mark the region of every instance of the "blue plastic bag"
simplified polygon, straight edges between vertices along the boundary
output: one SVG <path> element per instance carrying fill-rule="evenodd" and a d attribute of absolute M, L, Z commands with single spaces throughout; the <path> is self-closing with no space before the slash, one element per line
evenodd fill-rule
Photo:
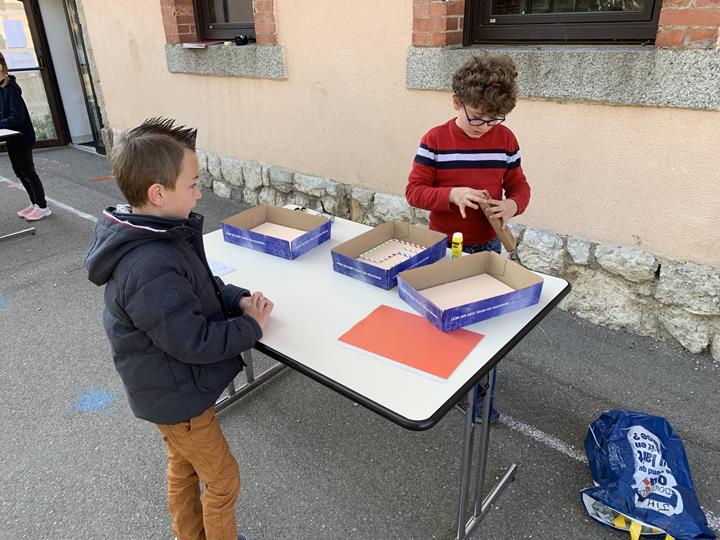
<path fill-rule="evenodd" d="M 709 527 L 704 513 L 697 500 L 683 443 L 665 418 L 634 412 L 614 410 L 606 412 L 590 425 L 584 445 L 595 487 L 581 490 L 581 499 L 590 516 L 608 526 L 630 531 L 632 537 L 647 536 L 671 536 L 677 539 L 707 540 L 717 538 Z"/>

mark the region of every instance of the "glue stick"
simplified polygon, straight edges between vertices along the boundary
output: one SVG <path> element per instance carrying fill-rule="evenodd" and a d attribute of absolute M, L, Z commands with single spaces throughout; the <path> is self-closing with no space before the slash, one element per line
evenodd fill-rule
<path fill-rule="evenodd" d="M 463 244 L 463 236 L 462 232 L 455 232 L 452 237 L 451 248 L 452 258 L 458 258 L 461 256 Z"/>

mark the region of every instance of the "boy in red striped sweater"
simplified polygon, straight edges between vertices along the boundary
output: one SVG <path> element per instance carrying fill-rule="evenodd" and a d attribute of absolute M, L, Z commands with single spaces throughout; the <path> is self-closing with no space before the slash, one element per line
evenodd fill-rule
<path fill-rule="evenodd" d="M 423 136 L 410 173 L 406 190 L 406 198 L 410 205 L 430 211 L 430 229 L 445 233 L 450 241 L 454 232 L 463 232 L 463 252 L 493 251 L 500 253 L 501 243 L 478 203 L 484 200 L 489 204 L 488 216 L 501 219 L 503 228 L 511 218 L 523 212 L 529 203 L 530 189 L 521 166 L 519 145 L 512 131 L 503 125 L 506 115 L 515 107 L 517 94 L 515 65 L 508 56 L 492 56 L 484 51 L 471 56 L 455 73 L 452 81 L 453 105 L 458 114 L 446 123 L 433 128 Z M 479 415 L 482 405 L 480 398 L 474 406 Z M 494 386 L 490 390 L 491 406 L 494 395 Z M 493 408 L 492 418 L 497 419 L 497 413 Z"/>

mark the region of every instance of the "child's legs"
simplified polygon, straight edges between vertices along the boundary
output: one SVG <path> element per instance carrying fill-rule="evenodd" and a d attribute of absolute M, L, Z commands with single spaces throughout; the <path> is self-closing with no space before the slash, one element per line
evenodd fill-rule
<path fill-rule="evenodd" d="M 237 540 L 237 529 L 235 506 L 240 486 L 238 465 L 231 453 L 225 437 L 216 421 L 214 406 L 210 408 L 200 415 L 180 424 L 158 426 L 184 460 L 188 462 L 206 486 L 202 498 L 202 509 L 204 533 L 207 540 Z M 178 510 L 181 515 L 179 520 L 173 513 L 175 534 L 182 540 L 204 537 L 189 536 L 194 531 L 184 531 L 182 525 L 184 519 L 192 520 L 189 515 L 196 506 L 183 506 L 181 502 Z"/>
<path fill-rule="evenodd" d="M 45 198 L 44 189 L 41 181 L 35 169 L 32 154 L 32 147 L 28 148 L 19 148 L 13 149 L 14 159 L 11 156 L 11 163 L 16 174 L 20 179 L 29 195 L 32 202 L 42 208 L 46 208 L 47 204 Z M 11 150 L 8 150 L 9 155 Z"/>
<path fill-rule="evenodd" d="M 20 180 L 28 195 L 32 204 L 37 204 L 32 188 L 32 186 L 25 178 L 21 165 L 20 150 L 14 147 L 8 146 L 7 150 L 13 171 L 19 180 Z"/>
<path fill-rule="evenodd" d="M 167 444 L 168 467 L 167 472 L 168 492 L 167 496 L 169 509 L 172 517 L 172 526 L 174 536 L 183 540 L 205 540 L 201 501 L 200 497 L 199 478 L 191 463 L 185 459 L 175 447 L 168 435 L 168 428 L 177 426 L 159 426 L 160 430 L 163 434 L 163 439 Z M 189 422 L 184 423 L 189 426 Z"/>
<path fill-rule="evenodd" d="M 501 253 L 501 243 L 499 237 L 495 237 L 494 239 L 486 243 L 472 246 L 467 246 L 463 248 L 464 252 L 472 254 L 487 251 L 493 251 L 499 254 Z"/>

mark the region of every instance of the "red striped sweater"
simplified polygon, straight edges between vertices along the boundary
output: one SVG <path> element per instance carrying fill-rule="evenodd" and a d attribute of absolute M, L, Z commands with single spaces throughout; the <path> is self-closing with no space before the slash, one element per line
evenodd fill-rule
<path fill-rule="evenodd" d="M 522 213 L 529 203 L 530 189 L 521 167 L 519 145 L 512 131 L 503 125 L 497 125 L 478 139 L 469 137 L 456 124 L 454 118 L 446 123 L 431 129 L 422 139 L 410 173 L 406 190 L 406 197 L 409 204 L 415 207 L 430 210 L 430 229 L 445 233 L 450 238 L 455 231 L 463 232 L 465 245 L 477 245 L 493 240 L 496 236 L 489 222 L 482 211 L 466 208 L 467 217 L 463 219 L 457 206 L 449 202 L 450 189 L 454 187 L 467 187 L 487 190 L 494 199 L 511 198 L 518 204 L 518 214 Z"/>

